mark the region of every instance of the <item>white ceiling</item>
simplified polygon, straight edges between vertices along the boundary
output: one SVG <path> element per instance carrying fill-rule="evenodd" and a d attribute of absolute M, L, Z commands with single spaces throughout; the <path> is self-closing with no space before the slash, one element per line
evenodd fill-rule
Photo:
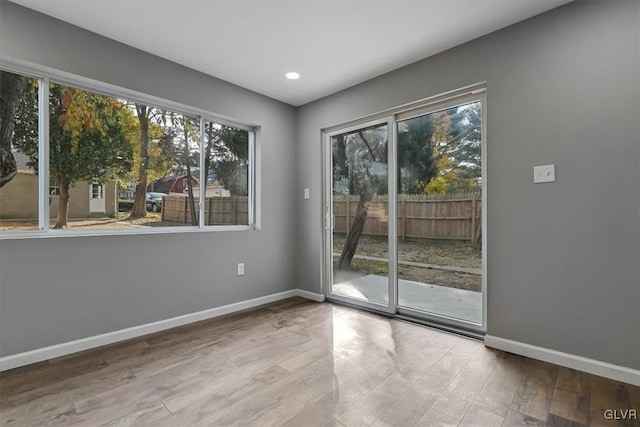
<path fill-rule="evenodd" d="M 315 100 L 566 3 L 570 0 L 250 0 L 10 0 L 22 5 L 126 44 L 296 106 Z M 286 80 L 284 74 L 289 71 L 298 71 L 302 77 L 296 81 Z"/>

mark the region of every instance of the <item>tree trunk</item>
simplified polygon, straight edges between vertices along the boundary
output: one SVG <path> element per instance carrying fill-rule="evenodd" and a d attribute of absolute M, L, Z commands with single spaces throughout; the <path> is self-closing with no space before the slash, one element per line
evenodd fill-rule
<path fill-rule="evenodd" d="M 205 151 L 204 161 L 205 179 L 208 180 L 208 178 L 211 166 L 211 154 L 213 147 L 213 123 L 209 122 L 208 126 L 206 128 L 207 141 Z"/>
<path fill-rule="evenodd" d="M 368 211 L 373 195 L 373 191 L 364 191 L 360 196 L 353 222 L 348 231 L 347 237 L 342 251 L 336 266 L 336 269 L 340 270 L 344 268 L 350 268 L 352 260 L 355 254 L 367 219 Z"/>
<path fill-rule="evenodd" d="M 70 188 L 69 183 L 65 179 L 59 178 L 59 192 L 58 209 L 56 222 L 53 229 L 63 229 L 67 228 L 68 218 L 68 208 L 70 196 L 69 192 Z"/>
<path fill-rule="evenodd" d="M 479 209 L 478 218 L 478 224 L 474 241 L 474 250 L 481 250 L 482 238 L 482 209 L 480 205 Z"/>
<path fill-rule="evenodd" d="M 189 203 L 191 214 L 191 221 L 193 226 L 198 226 L 198 217 L 195 208 L 195 203 L 193 191 L 193 182 L 191 174 L 191 170 L 189 156 L 189 152 L 187 120 L 183 118 L 184 126 L 184 140 L 185 138 L 184 152 L 186 167 L 187 175 L 188 195 Z"/>
<path fill-rule="evenodd" d="M 15 127 L 15 117 L 19 107 L 27 82 L 25 77 L 16 74 L 0 71 L 0 189 L 13 179 L 17 173 L 17 167 L 15 159 L 11 150 L 13 134 Z"/>
<path fill-rule="evenodd" d="M 356 192 L 359 193 L 359 199 L 353 222 L 348 231 L 344 247 L 337 263 L 336 269 L 340 270 L 344 268 L 351 268 L 352 260 L 355 254 L 367 219 L 368 211 L 374 192 L 370 170 L 366 167 L 365 171 L 355 176 L 351 175 L 351 169 L 348 170 L 349 174 L 350 187 L 357 188 Z M 374 151 L 367 140 L 363 132 L 359 130 L 358 135 L 368 150 L 370 157 L 371 164 L 376 161 L 376 156 Z M 344 148 L 346 157 L 346 141 L 342 140 L 345 143 Z M 347 227 L 349 222 L 349 218 L 347 218 Z M 342 141 L 338 139 L 338 144 Z M 345 163 L 347 159 L 345 156 Z"/>
<path fill-rule="evenodd" d="M 136 183 L 134 201 L 130 215 L 130 218 L 142 218 L 146 216 L 146 186 L 147 188 L 146 175 L 142 180 Z"/>
<path fill-rule="evenodd" d="M 140 153 L 140 162 L 138 180 L 136 184 L 135 197 L 130 216 L 130 218 L 141 218 L 146 217 L 146 199 L 147 173 L 149 162 L 148 148 L 149 140 L 149 118 L 150 108 L 144 105 L 136 104 L 136 110 L 139 122 L 140 132 L 140 142 L 141 146 Z"/>

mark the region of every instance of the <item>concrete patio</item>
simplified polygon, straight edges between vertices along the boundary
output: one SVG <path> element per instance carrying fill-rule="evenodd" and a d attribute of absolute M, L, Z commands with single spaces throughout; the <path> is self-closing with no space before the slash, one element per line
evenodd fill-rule
<path fill-rule="evenodd" d="M 482 293 L 459 289 L 398 279 L 398 294 L 399 306 L 405 307 L 476 323 L 482 323 Z M 388 277 L 373 275 L 351 277 L 336 276 L 337 283 L 333 283 L 332 292 L 338 295 L 384 304 L 388 304 Z"/>

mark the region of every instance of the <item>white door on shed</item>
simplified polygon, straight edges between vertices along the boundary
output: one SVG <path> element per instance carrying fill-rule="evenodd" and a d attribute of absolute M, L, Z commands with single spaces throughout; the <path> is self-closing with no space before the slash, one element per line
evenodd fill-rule
<path fill-rule="evenodd" d="M 106 213 L 105 192 L 105 188 L 104 184 L 92 183 L 94 184 L 90 184 L 90 213 Z"/>

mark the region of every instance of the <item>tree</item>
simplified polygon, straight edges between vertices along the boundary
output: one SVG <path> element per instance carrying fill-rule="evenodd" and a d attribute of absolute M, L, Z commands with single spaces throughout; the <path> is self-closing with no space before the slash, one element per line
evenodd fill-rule
<path fill-rule="evenodd" d="M 162 121 L 164 125 L 166 135 L 172 135 L 177 154 L 174 166 L 174 174 L 176 177 L 181 176 L 185 176 L 187 183 L 187 194 L 190 211 L 192 225 L 198 225 L 198 218 L 195 203 L 195 199 L 193 191 L 194 181 L 193 172 L 197 167 L 199 160 L 198 146 L 200 138 L 198 120 L 187 116 L 168 112 L 163 116 Z"/>
<path fill-rule="evenodd" d="M 205 125 L 205 134 L 206 138 L 204 164 L 206 173 L 214 172 L 217 180 L 228 190 L 232 196 L 248 196 L 248 154 L 249 146 L 248 141 L 249 135 L 246 131 L 208 121 Z"/>
<path fill-rule="evenodd" d="M 142 104 L 134 104 L 139 126 L 139 159 L 137 180 L 135 182 L 136 185 L 134 202 L 130 214 L 130 218 L 142 218 L 146 216 L 146 193 L 149 163 L 149 131 L 152 108 Z"/>
<path fill-rule="evenodd" d="M 386 183 L 388 178 L 386 171 L 382 174 L 373 172 L 375 167 L 386 162 L 387 140 L 386 127 L 366 129 L 351 133 L 335 136 L 333 142 L 333 168 L 334 182 L 346 178 L 349 184 L 349 194 L 358 194 L 359 198 L 353 222 L 348 230 L 346 240 L 336 266 L 337 270 L 350 267 L 366 222 L 371 201 L 375 193 L 386 193 L 387 187 Z"/>
<path fill-rule="evenodd" d="M 397 177 L 399 193 L 412 194 L 423 193 L 427 185 L 437 174 L 437 165 L 434 156 L 434 146 L 432 142 L 432 137 L 437 130 L 434 121 L 433 115 L 424 115 L 415 118 L 399 122 L 398 127 L 397 145 L 398 173 Z"/>
<path fill-rule="evenodd" d="M 449 122 L 446 131 L 434 136 L 433 142 L 435 149 L 434 155 L 437 160 L 438 174 L 426 187 L 426 193 L 445 193 L 474 192 L 480 190 L 481 170 L 481 126 L 482 120 L 481 103 L 474 103 L 451 109 L 438 113 L 438 120 Z"/>
<path fill-rule="evenodd" d="M 181 123 L 183 130 L 183 148 L 184 162 L 186 165 L 186 171 L 188 194 L 188 199 L 190 208 L 192 224 L 194 226 L 198 225 L 198 218 L 196 210 L 195 201 L 193 190 L 193 179 L 191 167 L 191 160 L 189 143 L 190 139 L 190 133 L 195 126 L 192 125 L 187 118 L 183 117 L 182 116 Z"/>
<path fill-rule="evenodd" d="M 197 120 L 186 116 L 140 104 L 133 104 L 139 125 L 139 138 L 134 150 L 136 167 L 133 174 L 129 178 L 136 183 L 135 196 L 130 218 L 140 218 L 146 216 L 146 192 L 149 182 L 173 173 L 175 175 L 186 175 L 189 188 L 189 202 L 192 209 L 192 223 L 197 226 L 197 217 L 195 211 L 195 201 L 192 188 L 193 184 L 193 175 L 191 168 L 196 164 L 199 157 L 188 144 L 199 139 L 199 134 L 197 128 Z"/>
<path fill-rule="evenodd" d="M 66 228 L 68 220 L 68 207 L 71 188 L 81 181 L 89 182 L 98 181 L 102 182 L 116 179 L 130 169 L 132 160 L 131 142 L 126 137 L 132 132 L 130 111 L 118 100 L 105 96 L 53 83 L 50 87 L 49 173 L 57 179 L 60 191 L 57 218 L 54 228 Z M 29 157 L 28 166 L 38 171 L 38 138 L 34 137 L 28 126 L 16 130 L 15 146 Z"/>
<path fill-rule="evenodd" d="M 18 112 L 23 101 L 23 95 L 27 89 L 28 81 L 27 77 L 12 73 L 0 71 L 0 189 L 13 179 L 17 173 L 17 165 L 12 150 L 12 143 Z"/>
<path fill-rule="evenodd" d="M 370 203 L 375 193 L 387 193 L 386 185 L 387 175 L 373 172 L 375 166 L 386 162 L 388 148 L 386 139 L 387 127 L 377 127 L 337 136 L 333 141 L 334 182 L 338 179 L 346 179 L 349 184 L 349 194 L 357 194 L 359 197 L 354 219 L 348 230 L 345 243 L 336 265 L 337 270 L 350 267 L 366 222 Z M 438 173 L 438 165 L 435 157 L 434 136 L 448 133 L 449 125 L 447 120 L 436 121 L 434 115 L 424 115 L 415 118 L 399 122 L 397 142 L 397 180 L 399 193 L 422 193 Z"/>
<path fill-rule="evenodd" d="M 128 140 L 132 141 L 133 159 L 133 165 L 130 171 L 122 177 L 124 181 L 135 183 L 136 187 L 131 217 L 136 218 L 146 216 L 146 190 L 149 183 L 167 175 L 171 172 L 177 154 L 173 142 L 173 136 L 165 134 L 164 128 L 158 124 L 159 118 L 162 114 L 161 110 L 151 108 L 141 104 L 128 103 L 128 106 L 135 122 L 134 131 Z"/>

